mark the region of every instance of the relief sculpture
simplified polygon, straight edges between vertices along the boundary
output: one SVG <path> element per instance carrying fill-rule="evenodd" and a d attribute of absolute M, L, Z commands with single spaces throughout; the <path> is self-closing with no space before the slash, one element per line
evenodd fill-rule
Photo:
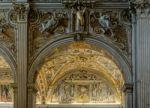
<path fill-rule="evenodd" d="M 67 32 L 68 22 L 68 15 L 67 13 L 60 10 L 41 11 L 39 10 L 31 9 L 32 11 L 30 12 L 31 16 L 30 14 L 31 19 L 30 26 L 30 31 L 31 29 L 30 33 L 32 37 L 31 43 L 33 50 L 32 48 L 32 53 L 36 50 L 37 50 L 47 42 L 51 39 L 58 35 L 63 34 Z"/>
<path fill-rule="evenodd" d="M 109 16 L 105 13 L 99 13 L 99 17 L 95 17 L 97 16 L 93 13 L 93 17 L 98 20 L 99 28 L 101 31 L 103 35 L 108 32 L 110 32 L 112 38 L 114 35 L 114 34 L 111 27 L 109 26 L 111 25 L 110 16 Z"/>
<path fill-rule="evenodd" d="M 128 37 L 129 39 L 128 35 L 129 35 L 128 27 L 130 27 L 130 24 L 129 19 L 130 21 L 129 17 L 131 16 L 123 15 L 121 11 L 117 10 L 119 11 L 113 10 L 115 11 L 109 10 L 97 10 L 93 12 L 91 12 L 90 17 L 90 25 L 93 30 L 94 33 L 99 34 L 103 36 L 105 36 L 112 40 L 112 42 L 117 45 L 119 49 L 120 48 L 127 56 L 128 54 Z M 121 18 L 127 20 L 124 20 L 120 21 Z M 123 17 L 124 16 L 126 17 Z"/>
<path fill-rule="evenodd" d="M 48 30 L 53 28 L 58 24 L 58 20 L 55 15 L 55 14 L 54 12 L 52 16 L 51 14 L 53 13 L 46 13 L 50 15 L 47 16 L 49 17 L 45 19 L 41 24 L 41 26 L 39 30 L 40 30 L 42 34 L 44 31 L 48 31 Z"/>
<path fill-rule="evenodd" d="M 63 33 L 65 32 L 65 28 L 68 26 L 67 21 L 68 20 L 67 17 L 66 13 L 49 12 L 45 13 L 43 13 L 43 17 L 40 26 L 39 24 L 39 29 L 41 33 L 47 32 L 49 35 L 52 34 L 57 33 L 55 34 L 59 33 Z"/>

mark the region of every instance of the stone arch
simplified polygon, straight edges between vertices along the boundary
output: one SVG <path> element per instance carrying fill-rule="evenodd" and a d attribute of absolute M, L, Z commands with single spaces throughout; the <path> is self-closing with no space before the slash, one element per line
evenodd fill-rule
<path fill-rule="evenodd" d="M 84 37 L 84 41 L 88 43 L 104 49 L 113 56 L 116 61 L 118 62 L 119 66 L 120 69 L 124 77 L 125 81 L 125 83 L 132 83 L 132 76 L 131 67 L 128 61 L 122 52 L 115 46 L 111 40 L 106 37 L 98 35 L 88 34 L 89 35 Z M 33 61 L 29 70 L 28 77 L 28 83 L 34 83 L 35 76 L 37 67 L 38 67 L 43 64 L 42 60 L 47 56 L 51 54 L 53 49 L 58 47 L 62 45 L 68 44 L 74 41 L 74 36 L 77 34 L 66 34 L 64 35 L 58 36 L 57 38 L 53 39 L 50 41 L 39 50 L 35 55 L 33 59 Z"/>
<path fill-rule="evenodd" d="M 9 65 L 11 70 L 14 82 L 15 84 L 17 82 L 17 78 L 16 67 L 16 62 L 14 57 L 12 53 L 5 45 L 1 43 L 0 46 L 0 54 L 6 61 Z"/>

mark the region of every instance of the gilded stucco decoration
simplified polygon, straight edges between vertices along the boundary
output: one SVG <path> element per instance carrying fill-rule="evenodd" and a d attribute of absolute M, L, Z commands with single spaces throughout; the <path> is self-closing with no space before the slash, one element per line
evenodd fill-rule
<path fill-rule="evenodd" d="M 131 48 L 130 50 L 131 42 L 131 30 L 130 32 L 131 26 L 131 17 L 128 9 L 94 9 L 94 7 L 93 7 L 97 2 L 96 0 L 90 1 L 92 0 L 83 1 L 77 0 L 71 1 L 67 0 L 63 0 L 61 4 L 64 4 L 64 9 L 56 8 L 52 9 L 52 8 L 48 9 L 40 8 L 35 9 L 33 5 L 32 7 L 31 5 L 29 14 L 30 26 L 29 27 L 30 31 L 29 30 L 30 38 L 30 54 L 33 55 L 44 45 L 49 42 L 49 41 L 61 36 L 61 37 L 65 37 L 65 33 L 71 37 L 73 33 L 75 37 L 76 36 L 82 34 L 83 34 L 87 35 L 83 37 L 88 37 L 88 34 L 92 34 L 94 36 L 100 35 L 101 36 L 107 37 L 107 41 L 110 41 L 115 44 L 115 46 L 119 48 L 123 53 L 126 57 L 130 56 Z"/>
<path fill-rule="evenodd" d="M 121 102 L 121 90 L 124 82 L 123 77 L 120 70 L 117 65 L 114 61 L 112 57 L 104 50 L 95 48 L 85 43 L 79 42 L 75 42 L 70 45 L 63 47 L 58 48 L 54 50 L 54 54 L 47 58 L 46 59 L 44 65 L 38 70 L 38 74 L 36 82 L 37 82 L 38 91 L 37 96 L 39 100 L 38 101 L 45 103 L 45 102 L 50 103 L 57 100 L 58 103 L 70 103 L 75 99 L 76 101 L 78 94 L 74 97 L 72 97 L 73 100 L 64 100 L 59 98 L 59 100 L 55 99 L 53 101 L 52 97 L 49 97 L 48 94 L 50 89 L 53 89 L 53 87 L 57 87 L 57 85 L 60 79 L 70 72 L 79 70 L 79 73 L 81 70 L 81 74 L 87 71 L 87 76 L 89 71 L 90 72 L 96 72 L 99 74 L 96 74 L 102 77 L 102 82 L 109 82 L 108 84 L 111 89 L 113 88 L 115 96 L 117 97 L 116 100 L 109 99 L 109 100 L 95 100 L 89 100 L 93 97 L 90 97 L 86 100 L 85 98 L 85 101 L 81 99 L 81 103 L 87 101 L 85 102 L 90 102 L 88 101 L 99 103 L 112 102 Z M 83 89 L 87 89 L 90 85 L 85 86 L 85 88 L 83 84 Z M 88 90 L 84 90 L 89 93 L 89 88 Z M 62 97 L 59 95 L 57 94 L 58 97 Z M 62 89 L 63 88 L 59 88 L 58 93 L 60 89 Z M 73 92 L 77 93 L 77 90 Z M 81 87 L 82 89 L 82 85 L 81 83 Z M 88 80 L 88 79 L 89 78 L 85 79 Z M 99 85 L 94 85 L 97 86 Z"/>

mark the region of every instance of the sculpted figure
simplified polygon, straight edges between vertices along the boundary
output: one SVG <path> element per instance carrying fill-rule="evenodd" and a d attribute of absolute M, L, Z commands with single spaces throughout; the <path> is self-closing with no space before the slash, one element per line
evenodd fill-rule
<path fill-rule="evenodd" d="M 85 7 L 82 11 L 81 7 L 77 7 L 76 18 L 76 30 L 79 31 L 83 31 L 85 23 L 84 16 L 84 14 L 86 9 Z"/>
<path fill-rule="evenodd" d="M 55 16 L 55 14 L 53 15 L 49 15 L 47 19 L 46 19 L 41 23 L 41 27 L 40 30 L 42 34 L 44 31 L 48 31 L 48 30 L 56 25 L 57 25 L 57 20 Z"/>
<path fill-rule="evenodd" d="M 111 23 L 110 20 L 109 16 L 105 14 L 101 13 L 100 12 L 100 17 L 99 18 L 96 18 L 95 14 L 94 16 L 97 20 L 98 19 L 99 23 L 101 27 L 101 32 L 102 30 L 103 34 L 107 32 L 108 30 L 111 34 L 111 38 L 112 36 L 113 38 L 114 34 L 110 26 Z"/>
<path fill-rule="evenodd" d="M 75 8 L 72 8 L 73 13 L 77 14 L 76 15 L 76 20 L 75 27 L 76 31 L 83 31 L 84 29 L 85 24 L 85 20 L 84 16 L 86 9 L 86 7 L 82 8 L 79 4 L 77 0 L 76 3 L 77 1 L 76 6 Z"/>

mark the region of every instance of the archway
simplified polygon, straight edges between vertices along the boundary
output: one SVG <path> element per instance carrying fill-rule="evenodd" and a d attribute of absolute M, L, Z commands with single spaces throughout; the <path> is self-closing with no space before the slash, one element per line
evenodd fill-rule
<path fill-rule="evenodd" d="M 5 107 L 3 108 L 8 107 L 13 108 L 14 100 L 14 91 L 12 85 L 15 81 L 14 80 L 14 73 L 16 72 L 12 72 L 12 70 L 9 64 L 10 63 L 7 63 L 5 59 L 1 54 L 0 57 L 0 106 L 1 108 Z"/>
<path fill-rule="evenodd" d="M 121 51 L 106 37 L 102 36 L 97 36 L 89 35 L 83 39 L 85 40 L 81 42 L 74 42 L 74 34 L 66 34 L 63 36 L 57 36 L 59 37 L 53 39 L 39 50 L 40 51 L 36 53 L 33 59 L 33 62 L 30 68 L 28 76 L 28 82 L 29 86 L 32 90 L 33 91 L 35 87 L 36 79 L 39 76 L 40 72 L 38 71 L 42 70 L 42 67 L 45 67 L 48 61 L 54 61 L 52 60 L 51 60 L 56 53 L 57 51 L 58 53 L 60 48 L 61 49 L 63 50 L 67 48 L 71 48 L 73 46 L 78 47 L 76 48 L 81 47 L 81 49 L 91 48 L 91 51 L 88 52 L 92 52 L 94 51 L 99 52 L 104 52 L 104 54 L 100 54 L 101 58 L 103 56 L 101 55 L 106 55 L 106 60 L 111 61 L 117 68 L 119 73 L 123 80 L 119 80 L 123 82 L 124 82 L 120 87 L 121 93 L 123 93 L 123 89 L 121 88 L 124 88 L 124 96 L 120 103 L 123 104 L 121 107 L 124 106 L 124 108 L 132 108 L 132 103 L 133 105 L 132 98 L 132 77 L 131 68 L 128 62 L 128 61 Z M 100 64 L 101 65 L 96 64 L 94 65 L 99 67 L 98 70 L 94 70 L 97 68 L 88 68 L 95 62 L 91 62 L 91 64 L 87 63 L 82 63 L 85 64 L 89 64 L 88 67 L 84 67 L 77 59 L 78 66 L 80 66 L 75 69 L 86 68 L 96 71 L 100 71 L 101 69 L 101 74 L 104 75 L 105 75 L 106 78 L 110 78 L 112 82 L 115 82 L 114 79 L 110 77 L 111 75 L 110 76 L 111 71 L 107 71 L 110 70 L 109 68 L 113 65 L 109 65 L 105 67 L 101 61 Z M 33 108 L 35 102 L 34 99 L 34 93 L 30 91 L 28 95 L 33 95 L 29 97 L 28 96 L 28 101 L 29 108 Z M 69 70 L 73 70 L 76 68 L 71 68 L 74 64 L 72 63 L 68 63 L 61 69 L 66 69 L 66 67 L 70 67 L 70 69 L 66 70 L 65 72 L 60 69 L 61 67 L 59 64 L 58 67 L 59 68 L 61 73 L 71 71 Z M 80 61 L 86 61 L 86 59 L 83 55 L 83 57 L 78 56 L 77 58 L 83 59 Z M 60 77 L 55 77 L 53 82 L 57 82 Z M 45 104 L 46 102 L 45 97 L 42 102 Z M 106 72 L 110 74 L 107 74 L 107 75 L 103 73 Z M 44 80 L 45 84 L 46 86 L 46 80 Z M 59 57 L 60 52 L 57 56 Z M 115 84 L 117 85 L 118 84 L 114 83 L 114 86 Z M 45 75 L 47 74 L 43 74 L 41 75 Z M 43 71 L 46 72 L 47 70 Z M 29 104 L 32 104 L 32 106 L 30 105 Z M 54 64 L 53 64 L 54 66 L 56 65 Z M 51 69 L 53 67 L 52 65 Z M 44 87 L 44 85 L 41 86 Z M 117 86 L 114 87 L 118 88 L 117 87 Z M 60 64 L 62 63 L 57 63 Z"/>
<path fill-rule="evenodd" d="M 37 78 L 37 86 L 39 90 L 42 94 L 38 93 L 39 97 L 41 95 L 41 101 L 43 104 L 51 102 L 44 97 L 45 96 L 46 96 L 49 90 L 49 88 L 53 87 L 57 81 L 71 70 L 78 69 L 78 70 L 82 70 L 86 69 L 87 70 L 91 70 L 99 72 L 105 79 L 111 83 L 108 84 L 111 84 L 114 88 L 120 97 L 118 100 L 113 103 L 114 105 L 117 101 L 119 106 L 125 102 L 122 101 L 124 101 L 122 93 L 122 88 L 125 81 L 125 77 L 120 70 L 118 65 L 117 62 L 115 62 L 114 58 L 106 51 L 102 48 L 98 47 L 100 48 L 94 47 L 94 46 L 84 42 L 73 42 L 75 43 L 67 44 L 61 47 L 57 47 L 56 49 L 53 49 L 53 54 L 45 59 L 44 65 L 40 68 L 39 67 Z M 49 82 L 49 80 L 46 79 L 50 79 L 51 82 Z M 96 103 L 100 103 L 102 102 L 98 102 Z M 54 59 L 57 58 L 58 60 Z M 42 87 L 43 89 L 43 90 L 41 89 Z M 57 62 L 56 64 L 54 63 Z M 119 78 L 121 79 L 116 79 Z"/>
<path fill-rule="evenodd" d="M 5 107 L 3 108 L 8 107 L 13 108 L 13 105 L 15 108 L 15 101 L 14 88 L 14 84 L 15 84 L 17 80 L 16 71 L 16 65 L 14 57 L 12 53 L 11 52 L 4 43 L 1 43 L 0 46 L 0 77 L 1 75 L 0 80 L 0 106 L 1 108 Z"/>

